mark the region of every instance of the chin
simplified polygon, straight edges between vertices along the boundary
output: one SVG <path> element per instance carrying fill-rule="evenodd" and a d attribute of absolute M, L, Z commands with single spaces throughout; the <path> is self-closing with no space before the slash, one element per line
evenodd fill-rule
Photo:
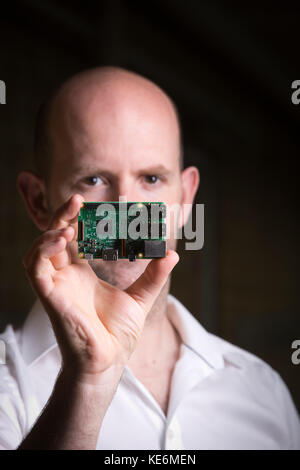
<path fill-rule="evenodd" d="M 122 290 L 124 290 L 128 288 L 143 273 L 147 265 L 151 260 L 138 260 L 131 262 L 126 259 L 115 261 L 109 261 L 97 260 L 89 261 L 89 264 L 99 279 L 101 279 Z"/>

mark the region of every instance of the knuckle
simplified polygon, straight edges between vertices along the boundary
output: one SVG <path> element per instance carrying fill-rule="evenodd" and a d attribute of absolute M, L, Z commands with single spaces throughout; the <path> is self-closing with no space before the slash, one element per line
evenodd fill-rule
<path fill-rule="evenodd" d="M 44 247 L 44 243 L 40 243 L 36 248 L 34 257 L 35 259 L 40 256 L 43 252 Z"/>
<path fill-rule="evenodd" d="M 32 273 L 32 271 L 38 260 L 44 252 L 45 249 L 49 243 L 54 240 L 57 235 L 55 229 L 50 231 L 46 231 L 37 238 L 32 245 L 29 251 L 21 258 L 23 266 L 25 270 L 30 276 Z"/>
<path fill-rule="evenodd" d="M 41 243 L 50 239 L 53 238 L 54 235 L 56 231 L 54 230 L 48 230 L 46 231 L 41 235 L 40 240 Z"/>

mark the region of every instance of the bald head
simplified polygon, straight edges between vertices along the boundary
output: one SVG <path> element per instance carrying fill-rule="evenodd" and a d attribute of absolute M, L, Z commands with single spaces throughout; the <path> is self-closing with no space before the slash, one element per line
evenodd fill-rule
<path fill-rule="evenodd" d="M 135 73 L 117 67 L 100 67 L 77 74 L 62 85 L 47 101 L 40 110 L 36 128 L 35 161 L 38 173 L 25 171 L 18 176 L 18 184 L 32 218 L 41 230 L 46 230 L 55 211 L 74 194 L 81 194 L 86 201 L 117 201 L 124 198 L 128 201 L 163 201 L 169 207 L 191 207 L 199 182 L 199 175 L 196 167 L 183 168 L 179 119 L 174 103 L 159 87 L 149 80 Z M 142 259 L 137 263 L 129 263 L 125 258 L 109 264 L 101 259 L 89 260 L 89 264 L 98 277 L 124 290 L 135 281 L 145 269 L 149 259 Z M 177 220 L 165 222 L 170 228 L 170 235 L 167 240 L 167 249 L 176 249 Z"/>
<path fill-rule="evenodd" d="M 152 132 L 154 126 L 161 128 L 161 139 L 168 134 L 173 135 L 174 151 L 174 158 L 178 159 L 180 169 L 183 169 L 183 154 L 181 130 L 178 112 L 174 102 L 155 84 L 149 80 L 133 72 L 117 67 L 100 67 L 77 74 L 66 82 L 43 103 L 39 110 L 36 123 L 35 137 L 34 162 L 36 170 L 46 181 L 49 179 L 54 160 L 62 160 L 66 157 L 59 144 L 62 140 L 74 147 L 74 132 L 79 137 L 86 138 L 88 131 L 95 126 L 94 138 L 101 139 L 101 135 L 110 131 L 113 126 L 119 126 L 122 138 L 122 130 L 128 134 L 130 130 L 128 122 L 136 122 L 135 130 L 142 133 Z M 128 139 L 136 139 L 136 131 L 132 136 L 128 135 Z"/>

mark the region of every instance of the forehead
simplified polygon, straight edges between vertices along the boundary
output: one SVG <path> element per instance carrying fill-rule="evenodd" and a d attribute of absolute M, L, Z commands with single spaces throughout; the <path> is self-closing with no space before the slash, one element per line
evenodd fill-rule
<path fill-rule="evenodd" d="M 161 90 L 147 84 L 121 83 L 105 83 L 100 86 L 94 83 L 76 89 L 70 90 L 55 103 L 52 119 L 52 135 L 55 145 L 55 157 L 74 166 L 93 165 L 96 159 L 103 164 L 114 162 L 123 166 L 125 162 L 137 164 L 153 163 L 157 164 L 163 162 L 170 164 L 178 158 L 179 146 L 179 132 L 177 118 L 171 101 Z"/>

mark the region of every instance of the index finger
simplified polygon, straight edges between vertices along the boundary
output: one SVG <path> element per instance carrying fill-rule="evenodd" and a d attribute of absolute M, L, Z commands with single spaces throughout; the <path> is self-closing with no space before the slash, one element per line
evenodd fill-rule
<path fill-rule="evenodd" d="M 78 213 L 82 204 L 84 200 L 83 196 L 79 194 L 71 195 L 71 198 L 62 205 L 54 214 L 50 222 L 47 230 L 56 230 L 61 229 L 70 225 L 74 225 L 77 221 Z"/>

